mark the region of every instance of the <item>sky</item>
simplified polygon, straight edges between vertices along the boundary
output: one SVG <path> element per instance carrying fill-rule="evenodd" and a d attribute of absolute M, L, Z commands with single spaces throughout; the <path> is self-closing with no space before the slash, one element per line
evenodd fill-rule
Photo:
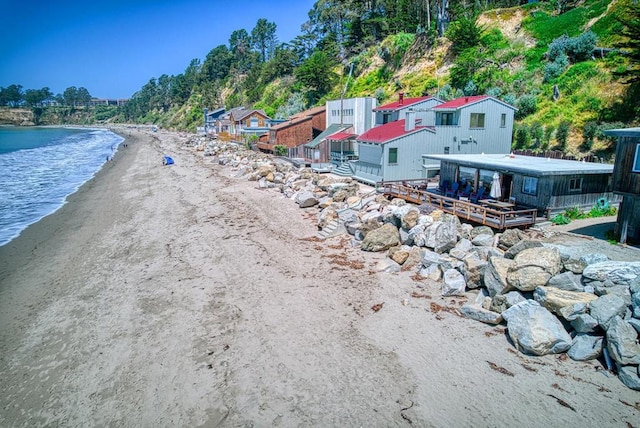
<path fill-rule="evenodd" d="M 234 30 L 244 29 L 250 34 L 259 18 L 264 18 L 277 25 L 277 37 L 280 42 L 288 42 L 300 34 L 301 26 L 307 19 L 315 0 L 228 1 L 210 0 L 59 0 L 0 0 L 0 88 L 15 84 L 22 85 L 23 90 L 47 87 L 55 94 L 61 93 L 70 86 L 85 87 L 94 98 L 129 98 L 152 78 L 163 74 L 174 75 L 182 73 L 194 57 L 203 61 L 210 50 L 221 44 L 228 45 L 229 37 Z"/>

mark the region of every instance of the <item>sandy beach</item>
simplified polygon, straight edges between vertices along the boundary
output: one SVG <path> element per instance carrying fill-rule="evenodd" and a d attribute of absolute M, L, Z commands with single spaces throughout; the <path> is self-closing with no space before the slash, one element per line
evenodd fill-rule
<path fill-rule="evenodd" d="M 234 177 L 232 172 L 180 143 L 186 138 L 180 134 L 127 129 L 121 133 L 129 144 L 58 211 L 28 228 L 20 237 L 0 248 L 0 426 L 85 426 L 153 427 L 176 426 L 306 426 L 537 427 L 546 426 L 617 427 L 640 426 L 640 392 L 626 388 L 615 375 L 603 371 L 600 361 L 576 362 L 563 355 L 532 357 L 518 353 L 507 339 L 504 326 L 489 326 L 459 316 L 458 309 L 467 298 L 441 298 L 439 285 L 412 279 L 414 272 L 378 273 L 374 267 L 387 253 L 365 253 L 349 246 L 344 236 L 317 242 L 316 209 L 303 210 L 273 190 L 258 190 L 256 183 Z M 171 154 L 177 164 L 162 167 L 162 154 Z"/>

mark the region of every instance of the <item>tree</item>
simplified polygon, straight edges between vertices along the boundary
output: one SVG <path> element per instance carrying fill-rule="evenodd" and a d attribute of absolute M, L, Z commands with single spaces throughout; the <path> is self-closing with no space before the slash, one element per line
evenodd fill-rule
<path fill-rule="evenodd" d="M 294 73 L 297 80 L 308 88 L 310 97 L 313 105 L 319 99 L 330 91 L 336 79 L 336 74 L 331 70 L 335 63 L 324 51 L 316 51 L 296 69 Z"/>
<path fill-rule="evenodd" d="M 11 107 L 17 107 L 24 99 L 24 94 L 21 85 L 13 84 L 5 88 L 0 88 L 0 99 L 3 105 L 8 105 Z"/>
<path fill-rule="evenodd" d="M 452 43 L 452 48 L 453 53 L 458 54 L 464 50 L 478 46 L 480 43 L 482 34 L 485 30 L 485 27 L 477 24 L 475 18 L 462 18 L 450 24 L 445 35 Z"/>
<path fill-rule="evenodd" d="M 231 66 L 233 55 L 225 45 L 219 45 L 210 51 L 207 55 L 200 69 L 201 81 L 207 81 L 223 80 L 228 76 Z"/>
<path fill-rule="evenodd" d="M 619 77 L 623 78 L 625 83 L 630 84 L 636 84 L 640 83 L 640 3 L 635 2 L 628 2 L 624 6 L 620 15 L 616 17 L 616 20 L 623 25 L 623 29 L 622 34 L 628 39 L 617 44 L 617 46 L 624 49 L 628 55 L 626 57 L 629 64 L 627 68 L 620 72 L 616 73 Z"/>
<path fill-rule="evenodd" d="M 24 95 L 24 99 L 27 105 L 31 107 L 41 106 L 44 101 L 48 100 L 53 98 L 53 94 L 48 87 L 44 87 L 44 88 L 37 90 L 30 89 L 26 90 Z"/>
<path fill-rule="evenodd" d="M 232 31 L 229 41 L 229 50 L 231 54 L 231 67 L 243 73 L 249 70 L 253 64 L 250 46 L 251 48 L 251 39 L 248 33 L 245 29 Z"/>
<path fill-rule="evenodd" d="M 260 53 L 262 62 L 268 61 L 271 57 L 275 49 L 277 43 L 276 30 L 277 27 L 275 23 L 270 22 L 263 18 L 260 18 L 251 33 L 251 45 Z"/>
<path fill-rule="evenodd" d="M 559 125 L 556 131 L 556 136 L 557 148 L 561 150 L 566 150 L 567 144 L 570 129 L 570 125 L 567 121 L 562 121 Z"/>

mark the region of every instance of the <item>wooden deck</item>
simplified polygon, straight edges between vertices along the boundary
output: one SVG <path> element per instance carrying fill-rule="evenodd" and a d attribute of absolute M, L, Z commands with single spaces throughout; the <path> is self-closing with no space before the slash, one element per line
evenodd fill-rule
<path fill-rule="evenodd" d="M 412 187 L 410 183 L 390 182 L 384 182 L 379 184 L 385 195 L 400 198 L 412 203 L 421 204 L 427 203 L 447 213 L 455 215 L 462 219 L 488 226 L 500 230 L 517 227 L 528 227 L 536 223 L 537 209 L 523 209 L 501 210 L 482 205 L 447 197 L 431 191 L 422 190 Z"/>

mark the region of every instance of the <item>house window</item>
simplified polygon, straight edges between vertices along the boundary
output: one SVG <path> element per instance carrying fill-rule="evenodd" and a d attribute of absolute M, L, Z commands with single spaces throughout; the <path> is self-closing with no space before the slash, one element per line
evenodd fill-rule
<path fill-rule="evenodd" d="M 449 126 L 454 125 L 454 113 L 450 112 L 448 113 L 441 113 L 440 118 L 440 125 L 442 125 Z"/>
<path fill-rule="evenodd" d="M 389 148 L 388 159 L 389 157 L 389 164 L 397 164 L 398 153 L 397 152 L 398 149 L 396 148 Z"/>
<path fill-rule="evenodd" d="M 581 191 L 582 189 L 582 178 L 571 178 L 569 184 L 569 191 Z"/>
<path fill-rule="evenodd" d="M 385 124 L 391 121 L 391 114 L 389 113 L 384 113 L 382 117 L 382 124 Z"/>
<path fill-rule="evenodd" d="M 474 168 L 472 168 L 460 166 L 459 169 L 459 179 L 458 181 L 464 184 L 468 182 L 475 184 L 476 180 L 476 176 L 477 170 Z"/>
<path fill-rule="evenodd" d="M 258 127 L 258 119 L 254 117 L 253 116 L 250 120 L 250 127 Z"/>
<path fill-rule="evenodd" d="M 446 147 L 444 147 L 444 154 L 450 154 L 450 147 L 448 146 Z"/>
<path fill-rule="evenodd" d="M 506 114 L 502 112 L 500 122 L 500 127 L 506 127 Z"/>
<path fill-rule="evenodd" d="M 470 128 L 484 128 L 485 120 L 485 114 L 483 113 L 471 113 L 470 120 Z"/>
<path fill-rule="evenodd" d="M 632 172 L 639 172 L 640 174 L 640 144 L 637 144 L 636 147 L 636 151 L 634 161 L 632 168 Z"/>
<path fill-rule="evenodd" d="M 523 182 L 522 193 L 532 195 L 536 195 L 537 193 L 537 183 L 538 179 L 535 177 L 529 177 L 525 176 Z"/>

